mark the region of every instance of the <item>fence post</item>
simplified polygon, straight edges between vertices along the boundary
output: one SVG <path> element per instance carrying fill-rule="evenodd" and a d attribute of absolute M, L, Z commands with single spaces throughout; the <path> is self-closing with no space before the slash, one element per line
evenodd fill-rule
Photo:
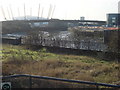
<path fill-rule="evenodd" d="M 29 79 L 29 86 L 30 90 L 31 90 L 32 86 L 32 78 L 30 74 Z"/>
<path fill-rule="evenodd" d="M 99 86 L 97 84 L 96 86 L 96 90 L 99 90 Z"/>

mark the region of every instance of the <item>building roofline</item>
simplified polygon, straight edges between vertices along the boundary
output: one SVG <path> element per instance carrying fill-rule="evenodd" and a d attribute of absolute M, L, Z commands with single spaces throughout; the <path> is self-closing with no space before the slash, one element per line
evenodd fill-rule
<path fill-rule="evenodd" d="M 113 15 L 111 14 L 116 15 L 120 15 L 120 13 L 107 13 L 107 15 Z"/>

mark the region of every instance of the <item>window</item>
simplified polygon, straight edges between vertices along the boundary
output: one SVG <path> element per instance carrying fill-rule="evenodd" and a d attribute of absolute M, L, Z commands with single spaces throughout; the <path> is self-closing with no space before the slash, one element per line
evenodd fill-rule
<path fill-rule="evenodd" d="M 116 18 L 117 17 L 112 17 L 112 20 L 115 20 Z"/>
<path fill-rule="evenodd" d="M 115 20 L 112 20 L 112 23 L 115 23 Z"/>

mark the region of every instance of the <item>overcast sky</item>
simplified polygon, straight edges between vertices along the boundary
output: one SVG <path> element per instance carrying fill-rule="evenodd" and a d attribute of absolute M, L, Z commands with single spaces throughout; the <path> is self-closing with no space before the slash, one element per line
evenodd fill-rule
<path fill-rule="evenodd" d="M 44 8 L 43 14 L 43 18 L 44 17 L 46 18 L 48 15 L 50 4 L 52 5 L 52 11 L 55 4 L 56 7 L 53 16 L 53 18 L 64 19 L 76 19 L 76 20 L 80 19 L 81 16 L 84 16 L 86 20 L 106 20 L 106 14 L 111 13 L 117 13 L 118 11 L 118 3 L 120 0 L 0 0 L 0 6 L 3 8 L 3 12 L 2 11 L 1 7 L 0 10 L 0 20 L 4 20 L 4 18 L 3 13 L 4 11 L 6 19 L 10 19 L 11 17 L 10 6 L 11 6 L 13 14 L 14 17 L 23 16 L 24 16 L 24 2 L 25 4 L 26 15 L 30 15 L 30 8 L 32 8 L 32 16 L 38 16 L 38 9 L 40 3 L 40 15 L 41 17 L 42 8 Z M 21 14 L 18 14 L 18 7 L 19 9 L 19 13 Z"/>

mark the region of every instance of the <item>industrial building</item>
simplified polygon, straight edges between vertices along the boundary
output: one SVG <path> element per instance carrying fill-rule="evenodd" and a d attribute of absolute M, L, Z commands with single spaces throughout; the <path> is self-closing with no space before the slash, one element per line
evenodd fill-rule
<path fill-rule="evenodd" d="M 2 37 L 2 43 L 5 44 L 10 44 L 17 45 L 21 44 L 21 37 L 17 38 L 19 37 Z"/>
<path fill-rule="evenodd" d="M 119 27 L 120 25 L 120 13 L 109 13 L 111 14 L 107 14 L 107 26 L 110 27 Z"/>

